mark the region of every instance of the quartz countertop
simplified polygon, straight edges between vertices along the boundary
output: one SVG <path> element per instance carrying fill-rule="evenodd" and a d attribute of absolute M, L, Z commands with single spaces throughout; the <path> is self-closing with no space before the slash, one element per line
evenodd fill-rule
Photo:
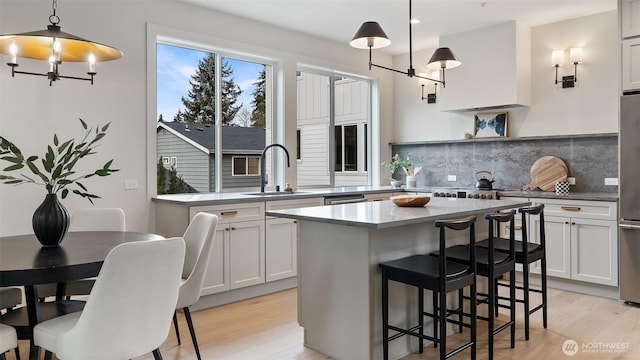
<path fill-rule="evenodd" d="M 530 205 L 529 201 L 492 200 L 443 198 L 433 198 L 425 207 L 398 207 L 390 201 L 366 202 L 324 206 L 309 207 L 293 209 L 268 211 L 265 215 L 342 225 L 379 229 L 388 228 L 431 221 L 469 216 Z"/>
<path fill-rule="evenodd" d="M 575 200 L 604 201 L 617 202 L 619 198 L 617 193 L 581 193 L 577 192 L 573 193 L 571 192 L 566 195 L 556 195 L 555 192 L 533 191 L 511 190 L 513 191 L 498 191 L 500 197 L 519 197 L 532 198 L 555 199 L 564 200 L 562 199 Z"/>
<path fill-rule="evenodd" d="M 395 188 L 388 186 L 343 186 L 345 187 L 298 189 L 291 193 L 284 192 L 276 193 L 273 191 L 267 191 L 264 195 L 257 191 L 251 191 L 220 193 L 196 193 L 160 195 L 153 197 L 152 200 L 158 202 L 164 202 L 181 204 L 189 206 L 211 205 L 233 203 L 246 203 L 251 202 L 301 199 L 334 195 L 366 194 L 367 193 L 403 192 L 405 189 Z"/>
<path fill-rule="evenodd" d="M 260 201 L 269 201 L 301 199 L 334 195 L 364 194 L 368 193 L 405 192 L 432 193 L 431 187 L 406 188 L 396 188 L 389 186 L 345 186 L 343 187 L 323 188 L 299 189 L 292 193 L 280 193 L 266 192 L 272 195 L 256 195 L 259 191 L 232 192 L 226 193 L 203 193 L 159 195 L 152 198 L 153 201 L 160 202 L 176 203 L 191 206 L 212 205 L 234 203 L 244 203 Z M 499 190 L 498 194 L 502 197 L 514 197 L 576 200 L 607 201 L 618 202 L 618 193 L 583 193 L 571 192 L 567 195 L 557 195 L 553 192 L 510 190 Z"/>

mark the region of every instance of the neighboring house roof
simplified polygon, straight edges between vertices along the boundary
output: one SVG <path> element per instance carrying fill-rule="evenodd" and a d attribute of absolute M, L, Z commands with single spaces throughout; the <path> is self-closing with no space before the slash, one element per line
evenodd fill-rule
<path fill-rule="evenodd" d="M 223 126 L 222 149 L 224 154 L 260 154 L 265 146 L 265 129 L 261 128 L 230 126 Z M 163 128 L 190 143 L 195 147 L 209 154 L 215 153 L 215 127 L 210 125 L 205 125 L 194 123 L 187 123 L 158 121 L 157 128 Z"/>

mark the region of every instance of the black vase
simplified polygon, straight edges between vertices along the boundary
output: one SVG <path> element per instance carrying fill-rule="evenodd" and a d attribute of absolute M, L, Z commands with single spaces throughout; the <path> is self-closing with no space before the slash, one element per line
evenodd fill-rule
<path fill-rule="evenodd" d="M 54 247 L 59 245 L 66 234 L 69 226 L 69 214 L 65 207 L 59 202 L 56 194 L 47 194 L 44 201 L 34 212 L 32 220 L 32 224 L 34 232 L 37 238 L 44 247 Z"/>

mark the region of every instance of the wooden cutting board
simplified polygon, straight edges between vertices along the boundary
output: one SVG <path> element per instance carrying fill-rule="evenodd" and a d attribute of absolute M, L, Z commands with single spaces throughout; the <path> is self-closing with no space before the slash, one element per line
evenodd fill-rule
<path fill-rule="evenodd" d="M 561 159 L 555 156 L 545 156 L 535 161 L 530 170 L 531 182 L 523 187 L 523 190 L 534 189 L 539 188 L 544 191 L 555 191 L 555 183 L 559 181 L 566 181 L 568 174 L 568 168 L 565 162 Z"/>

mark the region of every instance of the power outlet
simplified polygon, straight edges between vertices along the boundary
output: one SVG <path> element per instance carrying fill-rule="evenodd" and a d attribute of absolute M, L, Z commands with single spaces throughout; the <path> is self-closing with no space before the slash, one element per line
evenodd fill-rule
<path fill-rule="evenodd" d="M 618 178 L 605 178 L 605 185 L 614 186 L 620 185 L 619 184 Z"/>
<path fill-rule="evenodd" d="M 568 176 L 567 181 L 569 184 L 570 185 L 576 185 L 576 181 L 575 177 L 569 177 Z"/>
<path fill-rule="evenodd" d="M 125 180 L 124 183 L 124 189 L 126 190 L 130 190 L 137 189 L 138 187 L 138 182 L 135 180 Z"/>
<path fill-rule="evenodd" d="M 447 180 L 451 182 L 453 182 L 457 181 L 457 176 L 455 175 L 448 175 Z"/>

